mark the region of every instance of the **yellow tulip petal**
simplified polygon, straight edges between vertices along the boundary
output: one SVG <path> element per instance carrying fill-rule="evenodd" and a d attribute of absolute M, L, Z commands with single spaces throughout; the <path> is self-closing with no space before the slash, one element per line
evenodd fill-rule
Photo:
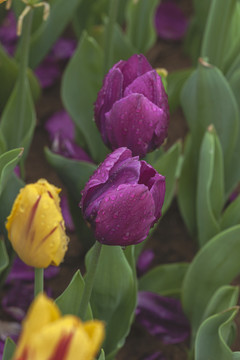
<path fill-rule="evenodd" d="M 32 305 L 26 318 L 23 324 L 23 330 L 13 360 L 18 360 L 24 358 L 24 360 L 93 360 L 98 352 L 104 337 L 104 326 L 102 322 L 98 321 L 90 321 L 86 323 L 82 323 L 80 319 L 71 315 L 61 317 L 57 306 L 43 294 L 37 297 Z"/>
<path fill-rule="evenodd" d="M 6 227 L 8 231 L 8 236 L 14 249 L 22 260 L 30 266 L 46 268 L 51 264 L 55 265 L 59 265 L 62 260 L 67 249 L 68 239 L 66 235 L 64 221 L 61 212 L 59 195 L 60 190 L 43 179 L 40 179 L 37 183 L 26 185 L 20 192 L 14 203 L 11 213 L 7 219 Z"/>
<path fill-rule="evenodd" d="M 25 348 L 28 348 L 30 342 L 32 338 L 36 334 L 43 328 L 50 323 L 54 322 L 60 318 L 61 316 L 60 312 L 56 304 L 44 294 L 40 294 L 35 300 L 30 307 L 26 318 L 23 323 L 23 330 L 20 337 L 17 349 L 15 356 L 16 359 L 21 355 Z"/>

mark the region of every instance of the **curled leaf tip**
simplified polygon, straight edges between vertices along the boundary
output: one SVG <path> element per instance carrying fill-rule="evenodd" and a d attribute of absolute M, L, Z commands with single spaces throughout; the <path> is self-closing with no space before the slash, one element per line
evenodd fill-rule
<path fill-rule="evenodd" d="M 209 59 L 205 58 L 201 58 L 201 56 L 198 60 L 198 61 L 201 65 L 205 67 L 211 68 L 214 66 L 210 64 L 209 64 L 207 60 Z"/>

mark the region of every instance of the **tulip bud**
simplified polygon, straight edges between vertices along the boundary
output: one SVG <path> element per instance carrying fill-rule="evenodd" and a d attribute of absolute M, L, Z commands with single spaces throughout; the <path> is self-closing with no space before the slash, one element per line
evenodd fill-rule
<path fill-rule="evenodd" d="M 45 359 L 58 360 L 87 360 L 93 360 L 99 349 L 104 337 L 104 327 L 102 322 L 98 321 L 90 321 L 82 323 L 80 319 L 71 315 L 61 316 L 60 312 L 57 306 L 51 299 L 47 298 L 44 294 L 40 294 L 31 305 L 25 321 L 23 323 L 22 332 L 14 355 L 12 360 L 41 360 Z"/>
<path fill-rule="evenodd" d="M 157 171 L 144 161 L 139 161 L 138 157 L 132 157 L 131 151 L 126 148 L 119 148 L 109 155 L 92 176 L 83 190 L 81 204 L 84 218 L 90 223 L 95 230 L 95 236 L 98 241 L 104 244 L 125 246 L 139 243 L 147 237 L 150 229 L 160 217 L 164 199 L 165 191 L 165 177 L 156 172 Z"/>
<path fill-rule="evenodd" d="M 104 80 L 103 86 L 98 95 L 95 105 L 95 121 L 104 142 L 112 150 L 123 146 L 127 147 L 132 151 L 133 155 L 138 155 L 143 158 L 147 153 L 159 147 L 167 136 L 168 125 L 169 121 L 169 109 L 167 96 L 161 78 L 151 66 L 143 55 L 134 55 L 127 61 L 120 61 L 109 71 Z"/>
<path fill-rule="evenodd" d="M 7 219 L 6 227 L 8 231 L 8 237 L 14 249 L 18 255 L 27 265 L 39 268 L 47 268 L 50 264 L 58 266 L 63 259 L 67 249 L 68 239 L 65 232 L 65 226 L 60 207 L 59 189 L 48 183 L 45 179 L 41 179 L 34 184 L 30 184 L 22 188 L 13 205 L 11 213 Z"/>

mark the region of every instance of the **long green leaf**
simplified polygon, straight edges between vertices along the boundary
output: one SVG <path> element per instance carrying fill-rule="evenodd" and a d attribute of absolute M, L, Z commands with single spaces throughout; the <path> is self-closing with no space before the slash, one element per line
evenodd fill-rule
<path fill-rule="evenodd" d="M 62 315 L 71 314 L 77 316 L 79 316 L 80 310 L 80 306 L 81 299 L 85 285 L 84 280 L 79 270 L 78 269 L 74 275 L 69 285 L 68 286 L 60 296 L 56 299 L 56 303 L 61 311 Z M 87 320 L 92 319 L 92 315 L 90 306 L 89 305 L 86 318 Z"/>
<path fill-rule="evenodd" d="M 20 83 L 18 80 L 3 112 L 0 124 L 0 129 L 3 135 L 7 145 L 7 149 L 10 150 L 17 147 L 24 147 L 24 152 L 23 157 L 26 158 L 32 139 L 36 121 L 36 118 L 34 106 L 29 86 L 28 81 L 26 80 L 23 88 L 20 88 Z M 22 124 L 19 120 L 19 112 L 21 108 L 23 112 L 22 120 Z M 21 103 L 25 100 L 24 104 Z"/>
<path fill-rule="evenodd" d="M 4 240 L 1 236 L 0 241 L 0 276 L 3 270 L 5 270 L 8 265 L 9 261 L 9 260 L 5 244 Z"/>
<path fill-rule="evenodd" d="M 231 338 L 232 327 L 233 325 L 233 321 L 238 311 L 238 308 L 232 308 L 226 311 L 215 315 L 205 320 L 200 327 L 196 338 L 195 359 L 198 360 L 214 359 L 223 360 L 232 360 L 232 352 L 229 347 L 229 337 Z"/>
<path fill-rule="evenodd" d="M 0 196 L 8 180 L 10 175 L 19 161 L 23 153 L 23 148 L 19 148 L 21 149 L 17 149 L 11 150 L 0 155 Z"/>
<path fill-rule="evenodd" d="M 149 271 L 145 274 L 139 279 L 139 291 L 148 291 L 157 293 L 163 296 L 179 296 L 181 291 L 182 285 L 183 280 L 188 268 L 188 263 L 176 263 L 174 264 L 160 265 L 156 267 Z"/>
<path fill-rule="evenodd" d="M 200 152 L 197 189 L 197 213 L 198 239 L 201 246 L 202 246 L 210 239 L 220 231 L 219 219 L 224 202 L 224 183 L 223 160 L 221 147 L 217 135 L 212 127 L 206 133 L 203 140 Z"/>
<path fill-rule="evenodd" d="M 88 162 L 74 160 L 63 157 L 52 152 L 47 148 L 45 148 L 45 155 L 48 161 L 53 167 L 56 171 L 58 175 L 71 194 L 71 195 L 75 201 L 80 201 L 81 196 L 81 192 L 83 189 L 89 178 L 93 173 L 97 166 Z"/>
<path fill-rule="evenodd" d="M 12 339 L 8 338 L 7 338 L 5 343 L 3 356 L 2 360 L 11 360 L 15 350 L 16 346 Z"/>
<path fill-rule="evenodd" d="M 106 322 L 106 338 L 103 347 L 108 360 L 113 359 L 118 349 L 123 345 L 125 338 L 130 330 L 131 323 L 133 319 L 134 312 L 136 304 L 136 296 L 137 290 L 136 288 L 135 277 L 129 264 L 121 248 L 117 246 L 102 246 L 98 267 L 91 298 L 91 306 L 94 318 L 102 320 Z M 88 265 L 89 256 L 91 256 L 91 250 L 87 258 L 87 267 Z"/>
<path fill-rule="evenodd" d="M 97 94 L 100 89 L 102 80 L 103 58 L 102 51 L 93 38 L 84 33 L 81 38 L 75 53 L 68 65 L 64 73 L 62 85 L 62 98 L 65 106 L 75 123 L 77 127 L 84 137 L 88 148 L 93 159 L 99 162 L 103 160 L 107 152 L 101 138 L 98 130 L 93 120 L 93 111 L 94 103 L 97 98 Z"/>
<path fill-rule="evenodd" d="M 52 0 L 51 3 L 51 7 L 50 14 L 47 20 L 42 22 L 41 26 L 37 30 L 31 37 L 29 61 L 31 68 L 35 68 L 43 59 L 48 52 L 66 27 L 73 16 L 77 8 L 81 2 L 81 0 L 68 0 L 67 5 L 65 0 Z"/>
<path fill-rule="evenodd" d="M 240 249 L 240 226 L 235 226 L 217 235 L 206 244 L 198 253 L 189 267 L 183 282 L 182 297 L 183 307 L 192 325 L 192 334 L 194 339 L 196 332 L 202 321 L 204 313 L 209 302 L 215 291 L 221 286 L 229 284 L 239 273 L 240 269 L 239 255 Z"/>
<path fill-rule="evenodd" d="M 145 53 L 154 44 L 156 37 L 156 33 L 154 28 L 154 24 L 153 20 L 154 12 L 158 3 L 158 0 L 144 0 L 138 1 L 130 0 L 127 7 L 126 11 L 126 18 L 127 22 L 126 27 L 126 33 L 134 47 L 139 51 L 137 52 Z"/>

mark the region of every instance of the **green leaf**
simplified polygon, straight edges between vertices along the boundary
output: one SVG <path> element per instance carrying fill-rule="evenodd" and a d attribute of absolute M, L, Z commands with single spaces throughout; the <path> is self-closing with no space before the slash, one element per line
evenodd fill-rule
<path fill-rule="evenodd" d="M 78 269 L 74 275 L 69 285 L 68 286 L 60 296 L 55 301 L 60 310 L 63 315 L 71 314 L 77 316 L 79 316 L 80 311 L 80 306 L 81 299 L 85 285 L 84 280 L 79 270 Z M 87 310 L 86 320 L 88 320 L 92 319 L 92 314 L 90 306 L 88 306 L 88 312 Z"/>
<path fill-rule="evenodd" d="M 126 27 L 126 33 L 130 41 L 139 53 L 146 53 L 154 43 L 156 39 L 156 32 L 154 28 L 154 23 L 153 19 L 155 10 L 159 0 L 144 0 L 138 1 L 130 0 L 127 6 L 126 19 L 127 22 Z"/>
<path fill-rule="evenodd" d="M 168 100 L 171 113 L 172 112 L 174 112 L 180 104 L 180 94 L 183 86 L 186 81 L 189 77 L 193 71 L 192 67 L 191 69 L 186 69 L 175 71 L 171 73 L 167 76 L 167 86 Z"/>
<path fill-rule="evenodd" d="M 240 45 L 240 40 L 236 35 L 240 30 L 240 5 L 238 0 L 230 0 L 227 2 L 224 0 L 212 0 L 211 6 L 209 12 L 203 40 L 201 52 L 201 57 L 207 57 L 210 63 L 216 65 L 222 70 L 228 70 L 229 66 L 239 53 Z"/>
<path fill-rule="evenodd" d="M 209 125 L 213 124 L 218 134 L 223 151 L 224 159 L 224 163 L 227 164 L 232 157 L 237 138 L 239 117 L 236 100 L 227 81 L 219 69 L 211 66 L 202 60 L 200 60 L 198 68 L 193 73 L 184 85 L 181 96 L 181 101 L 186 118 L 194 139 L 194 145 L 197 149 L 197 154 L 204 135 Z"/>
<path fill-rule="evenodd" d="M 193 138 L 189 132 L 185 140 L 184 147 L 184 154 L 180 177 L 178 184 L 178 203 L 180 211 L 188 230 L 192 236 L 196 236 L 197 229 L 196 218 L 196 202 L 197 180 L 197 167 L 198 163 L 195 159 L 196 155 L 196 148 L 194 147 L 194 143 Z"/>
<path fill-rule="evenodd" d="M 0 44 L 0 76 L 1 80 L 0 95 L 0 111 L 2 112 L 7 102 L 10 95 L 14 88 L 18 74 L 19 65 L 14 58 L 8 56 Z M 41 92 L 38 80 L 30 69 L 28 69 L 28 77 L 29 83 L 33 97 L 35 102 L 39 97 Z"/>
<path fill-rule="evenodd" d="M 155 160 L 152 164 L 156 171 L 165 176 L 166 180 L 166 192 L 163 206 L 162 210 L 162 214 L 165 214 L 171 203 L 175 192 L 176 183 L 181 152 L 182 147 L 180 142 L 177 142 L 157 160 Z"/>
<path fill-rule="evenodd" d="M 213 315 L 220 312 L 224 311 L 224 310 L 237 305 L 239 294 L 239 288 L 236 286 L 225 285 L 218 288 L 211 298 L 207 306 L 203 315 L 203 320 L 204 320 Z"/>
<path fill-rule="evenodd" d="M 209 125 L 213 124 L 219 137 L 223 153 L 224 163 L 224 181 L 226 185 L 226 193 L 232 188 L 234 173 L 239 170 L 229 169 L 229 163 L 232 163 L 232 158 L 235 152 L 239 123 L 239 114 L 235 98 L 228 83 L 220 71 L 216 68 L 210 66 L 201 60 L 197 69 L 186 82 L 181 93 L 181 101 L 186 118 L 191 132 L 187 140 L 185 148 L 183 165 L 179 182 L 179 203 L 182 215 L 186 224 L 192 235 L 196 235 L 196 198 L 198 171 L 199 152 L 203 137 Z"/>
<path fill-rule="evenodd" d="M 224 230 L 232 226 L 238 225 L 240 222 L 240 196 L 236 196 L 238 197 L 232 202 L 228 206 L 224 212 L 220 221 L 220 224 L 221 230 Z"/>
<path fill-rule="evenodd" d="M 64 73 L 61 92 L 64 105 L 71 116 L 76 126 L 83 135 L 90 153 L 92 157 L 97 163 L 104 159 L 107 152 L 95 123 L 93 121 L 93 105 L 97 98 L 97 94 L 100 89 L 102 80 L 103 58 L 102 52 L 95 40 L 84 33 L 81 38 L 77 48 Z"/>
<path fill-rule="evenodd" d="M 44 58 L 66 27 L 73 16 L 77 8 L 81 2 L 81 0 L 68 0 L 66 7 L 66 0 L 52 0 L 51 5 L 50 14 L 47 20 L 42 22 L 41 26 L 32 34 L 30 46 L 29 63 L 31 68 L 35 68 Z"/>
<path fill-rule="evenodd" d="M 229 337 L 231 337 L 232 328 L 234 319 L 238 311 L 238 308 L 232 308 L 220 313 L 215 315 L 205 320 L 201 325 L 197 334 L 196 340 L 195 355 L 195 359 L 198 360 L 214 359 L 223 360 L 232 360 L 232 352 L 229 347 Z"/>
<path fill-rule="evenodd" d="M 98 360 L 105 360 L 105 354 L 103 349 L 101 349 L 101 352 L 99 357 Z"/>
<path fill-rule="evenodd" d="M 182 283 L 187 270 L 189 265 L 186 263 L 177 263 L 173 264 L 160 265 L 156 267 L 149 271 L 145 274 L 139 279 L 139 291 L 148 291 L 156 293 L 163 296 L 179 296 L 182 287 Z"/>
<path fill-rule="evenodd" d="M 128 60 L 132 55 L 137 53 L 137 51 L 131 43 L 127 36 L 126 35 L 117 23 L 116 23 L 114 27 L 113 40 L 113 57 L 112 66 L 120 60 Z"/>
<path fill-rule="evenodd" d="M 23 149 L 22 148 L 18 149 L 11 150 L 0 155 L 0 196 L 8 180 L 11 173 L 13 173 L 15 167 L 19 161 L 23 153 Z"/>
<path fill-rule="evenodd" d="M 16 345 L 12 339 L 8 337 L 6 340 L 4 348 L 4 351 L 2 360 L 11 360 L 15 350 L 16 346 Z"/>
<path fill-rule="evenodd" d="M 223 160 L 221 147 L 216 133 L 213 128 L 209 128 L 204 137 L 200 151 L 198 176 L 197 191 L 197 213 L 198 239 L 201 247 L 210 239 L 220 231 L 219 219 L 220 219 L 221 212 L 224 202 L 224 183 Z"/>
<path fill-rule="evenodd" d="M 35 111 L 29 86 L 27 79 L 24 83 L 24 87 L 22 89 L 21 87 L 19 79 L 18 79 L 13 91 L 8 101 L 1 118 L 0 129 L 5 139 L 8 150 L 18 147 L 23 147 L 24 151 L 23 158 L 26 158 L 33 135 L 34 130 L 36 121 Z M 21 112 L 21 120 L 19 118 Z"/>
<path fill-rule="evenodd" d="M 110 360 L 114 357 L 117 351 L 123 344 L 126 337 L 129 332 L 133 318 L 136 305 L 136 297 L 137 293 L 135 277 L 131 268 L 122 250 L 119 246 L 107 246 L 103 245 L 101 252 L 91 298 L 91 306 L 93 313 L 93 317 L 105 321 L 106 325 L 106 336 L 103 348 L 106 355 L 106 359 Z M 87 268 L 91 254 L 91 249 L 87 257 Z"/>
<path fill-rule="evenodd" d="M 239 273 L 240 269 L 239 255 L 240 249 L 240 226 L 235 226 L 217 235 L 202 247 L 193 260 L 189 267 L 183 282 L 182 297 L 183 308 L 191 323 L 193 338 L 195 337 L 196 332 L 202 321 L 205 310 L 211 298 L 217 289 L 221 286 L 229 284 Z"/>
<path fill-rule="evenodd" d="M 47 160 L 50 164 L 56 171 L 58 175 L 62 181 L 69 191 L 71 195 L 76 201 L 80 201 L 81 195 L 81 191 L 82 191 L 90 176 L 92 175 L 96 168 L 96 165 L 88 162 L 74 160 L 63 157 L 52 152 L 47 148 L 45 148 L 45 155 Z"/>
<path fill-rule="evenodd" d="M 1 236 L 0 239 L 0 276 L 3 270 L 5 270 L 8 265 L 9 261 L 9 260 L 5 244 L 4 240 Z"/>

